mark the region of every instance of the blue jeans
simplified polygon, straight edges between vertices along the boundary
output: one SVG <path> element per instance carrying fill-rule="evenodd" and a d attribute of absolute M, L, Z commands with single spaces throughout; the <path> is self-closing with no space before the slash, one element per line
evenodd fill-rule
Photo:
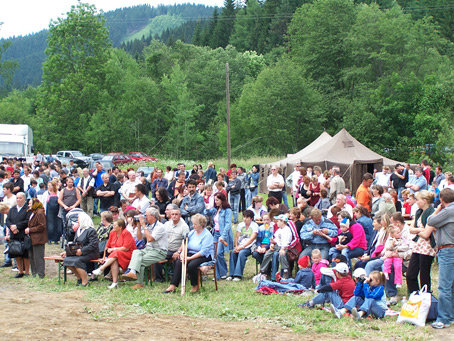
<path fill-rule="evenodd" d="M 329 251 L 330 247 L 330 244 L 326 243 L 322 243 L 324 244 L 312 244 L 305 248 L 302 252 L 299 257 L 300 258 L 305 255 L 309 255 L 307 256 L 311 257 L 311 252 L 315 249 L 319 249 L 321 253 L 322 258 L 326 260 L 328 260 Z"/>
<path fill-rule="evenodd" d="M 230 252 L 229 271 L 229 276 L 243 277 L 243 274 L 247 258 L 252 254 L 250 253 L 252 253 L 250 248 L 247 248 L 240 250 L 240 252 L 236 253 L 233 251 Z"/>
<path fill-rule="evenodd" d="M 439 250 L 438 255 L 439 270 L 438 289 L 439 293 L 438 314 L 437 321 L 446 324 L 454 322 L 454 252 L 454 248 L 446 248 Z"/>
<path fill-rule="evenodd" d="M 282 199 L 284 204 L 289 208 L 288 200 L 286 191 L 283 191 L 282 194 Z"/>
<path fill-rule="evenodd" d="M 313 303 L 316 304 L 332 303 L 337 309 L 341 309 L 343 306 L 343 302 L 337 291 L 332 292 L 320 293 L 313 297 L 312 300 Z"/>
<path fill-rule="evenodd" d="M 220 279 L 219 278 L 227 275 L 227 263 L 226 263 L 224 254 L 225 252 L 225 247 L 223 243 L 218 243 L 217 251 L 216 268 L 216 278 Z M 214 240 L 218 241 L 220 234 L 216 231 L 214 235 Z"/>
<path fill-rule="evenodd" d="M 238 223 L 239 206 L 240 200 L 240 193 L 236 193 L 238 194 L 230 194 L 230 205 L 233 212 L 233 218 L 234 216 L 233 223 L 236 224 Z"/>
<path fill-rule="evenodd" d="M 255 259 L 261 264 L 263 261 L 265 253 L 260 253 L 256 251 L 255 250 L 252 254 L 253 258 Z"/>
<path fill-rule="evenodd" d="M 383 318 L 385 315 L 385 310 L 377 304 L 377 303 L 374 299 L 370 298 L 366 298 L 365 300 L 360 297 L 356 296 L 353 296 L 346 304 L 345 302 L 344 308 L 348 309 L 350 312 L 354 307 L 358 308 L 358 310 L 366 312 L 366 316 L 371 314 L 372 315 L 377 318 Z"/>
<path fill-rule="evenodd" d="M 351 258 L 359 257 L 363 255 L 365 252 L 365 250 L 361 248 L 357 247 L 351 250 L 348 248 L 343 249 L 341 253 L 347 258 L 349 269 L 352 269 Z"/>
<path fill-rule="evenodd" d="M 389 275 L 389 280 L 386 281 L 386 283 L 385 287 L 388 297 L 393 297 L 397 295 L 398 291 L 394 283 L 394 268 L 393 266 L 391 272 Z M 366 274 L 367 276 L 373 271 L 382 271 L 384 261 L 381 259 L 376 259 L 368 262 L 367 263 L 365 267 Z"/>
<path fill-rule="evenodd" d="M 9 256 L 9 255 L 8 251 L 5 255 L 4 253 L 4 263 L 7 264 L 12 264 L 12 260 Z M 9 244 L 7 240 L 4 240 L 4 246 L 6 250 Z M 7 228 L 5 227 L 3 227 L 4 234 L 6 237 Z"/>
<path fill-rule="evenodd" d="M 251 204 L 252 200 L 252 198 L 258 194 L 258 187 L 253 188 L 255 189 L 246 188 L 246 205 L 247 209 Z"/>

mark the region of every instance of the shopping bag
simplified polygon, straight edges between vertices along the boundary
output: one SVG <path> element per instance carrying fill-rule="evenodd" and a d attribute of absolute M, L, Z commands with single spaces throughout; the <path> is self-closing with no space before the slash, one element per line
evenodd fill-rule
<path fill-rule="evenodd" d="M 411 294 L 407 302 L 402 306 L 401 311 L 398 317 L 397 321 L 398 323 L 407 322 L 419 326 L 424 326 L 428 315 L 431 304 L 432 295 L 427 292 L 427 286 L 425 285 L 420 291 L 416 291 Z"/>

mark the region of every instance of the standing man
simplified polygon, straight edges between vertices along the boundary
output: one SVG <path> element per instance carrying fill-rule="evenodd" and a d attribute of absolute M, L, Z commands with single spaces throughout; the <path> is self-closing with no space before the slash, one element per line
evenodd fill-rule
<path fill-rule="evenodd" d="M 332 204 L 336 204 L 336 199 L 339 194 L 343 194 L 345 191 L 345 182 L 341 176 L 340 175 L 340 168 L 336 166 L 332 168 L 333 176 L 333 177 L 330 182 L 330 196 L 329 198 Z"/>
<path fill-rule="evenodd" d="M 427 225 L 434 227 L 436 229 L 435 236 L 438 252 L 439 273 L 438 284 L 439 297 L 438 310 L 438 316 L 436 321 L 432 323 L 432 327 L 438 329 L 449 327 L 450 324 L 454 323 L 454 232 L 454 191 L 448 188 L 446 188 L 441 191 L 439 196 L 440 200 L 440 204 L 432 215 L 427 219 Z"/>
<path fill-rule="evenodd" d="M 19 169 L 15 169 L 13 172 L 13 177 L 10 181 L 13 185 L 13 194 L 16 194 L 20 192 L 24 192 L 24 182 L 20 177 L 20 171 Z"/>
<path fill-rule="evenodd" d="M 370 213 L 371 211 L 373 194 L 370 188 L 373 182 L 373 178 L 372 174 L 368 173 L 363 174 L 362 183 L 358 188 L 358 189 L 356 193 L 357 204 L 367 208 L 368 212 Z"/>
<path fill-rule="evenodd" d="M 435 176 L 434 180 L 437 184 L 437 186 L 440 186 L 441 181 L 445 179 L 445 175 L 443 174 L 442 167 L 439 165 L 437 165 L 435 171 Z"/>
<path fill-rule="evenodd" d="M 100 213 L 104 212 L 109 210 L 109 207 L 113 205 L 114 197 L 115 193 L 115 189 L 113 184 L 109 183 L 109 176 L 107 173 L 103 173 L 102 176 L 103 184 L 100 185 L 96 190 L 96 194 L 99 199 L 100 203 Z"/>
<path fill-rule="evenodd" d="M 237 170 L 232 170 L 230 174 L 231 178 L 226 188 L 226 191 L 230 194 L 229 196 L 230 200 L 230 205 L 232 209 L 234 218 L 233 224 L 238 224 L 239 205 L 240 201 L 241 181 L 238 179 L 237 174 Z"/>
<path fill-rule="evenodd" d="M 100 162 L 96 162 L 95 165 L 95 170 L 92 174 L 92 175 L 95 180 L 95 188 L 97 188 L 103 184 L 102 178 L 102 174 L 106 173 L 105 172 L 101 163 Z M 98 210 L 98 208 L 99 198 L 95 197 L 94 198 L 94 205 L 93 210 L 94 208 L 93 214 L 97 214 Z"/>
<path fill-rule="evenodd" d="M 93 197 L 95 185 L 95 180 L 89 173 L 89 169 L 84 167 L 83 171 L 83 176 L 79 182 L 77 188 L 81 195 L 81 203 L 80 205 L 82 210 L 88 214 L 92 219 L 93 215 Z"/>
<path fill-rule="evenodd" d="M 388 166 L 383 166 L 382 168 L 382 172 L 376 172 L 375 175 L 376 184 L 380 185 L 383 187 L 389 187 L 389 182 L 391 174 L 390 169 Z"/>
<path fill-rule="evenodd" d="M 291 193 L 293 200 L 293 207 L 297 206 L 296 200 L 297 202 L 298 185 L 298 181 L 301 176 L 300 169 L 300 163 L 298 163 L 294 165 L 294 171 L 287 177 L 286 181 L 286 185 L 291 188 Z"/>
<path fill-rule="evenodd" d="M 168 186 L 168 181 L 167 179 L 163 177 L 163 173 L 162 169 L 158 168 L 156 168 L 156 179 L 151 183 L 151 187 L 152 197 L 156 199 L 155 194 L 157 190 L 160 187 L 164 187 L 166 190 Z"/>
<path fill-rule="evenodd" d="M 284 178 L 278 172 L 278 167 L 276 166 L 272 166 L 271 168 L 271 172 L 272 172 L 267 178 L 267 187 L 269 191 L 268 196 L 269 197 L 274 197 L 280 202 L 278 203 L 282 203 L 282 189 L 283 189 L 285 185 Z"/>
<path fill-rule="evenodd" d="M 398 193 L 399 200 L 400 199 L 402 199 L 401 193 L 405 188 L 405 186 L 408 181 L 408 173 L 407 169 L 401 164 L 399 163 L 397 164 L 396 164 L 394 172 L 391 175 L 389 180 L 391 185 Z"/>

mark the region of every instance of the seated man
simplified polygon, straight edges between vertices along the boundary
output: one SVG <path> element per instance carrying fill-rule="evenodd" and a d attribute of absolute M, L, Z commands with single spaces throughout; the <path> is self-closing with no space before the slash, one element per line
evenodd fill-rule
<path fill-rule="evenodd" d="M 145 215 L 145 219 L 140 215 L 139 222 L 144 232 L 143 236 L 139 228 L 137 230 L 137 238 L 141 240 L 144 236 L 147 240 L 146 248 L 139 250 L 134 250 L 131 259 L 129 266 L 130 271 L 122 277 L 128 280 L 137 280 L 137 284 L 133 286 L 133 290 L 144 287 L 143 282 L 145 268 L 158 262 L 166 259 L 168 246 L 168 233 L 164 225 L 159 222 L 159 210 L 152 208 L 147 208 Z"/>
<path fill-rule="evenodd" d="M 338 195 L 337 195 L 335 204 L 333 206 L 336 206 L 340 208 L 340 209 L 348 212 L 351 218 L 353 215 L 353 207 L 346 202 L 346 198 L 345 195 L 341 194 L 340 194 Z M 332 215 L 330 208 L 328 211 L 327 217 L 328 219 L 332 217 Z"/>
<path fill-rule="evenodd" d="M 308 245 L 303 251 L 300 256 L 301 257 L 305 255 L 310 256 L 313 249 L 319 249 L 321 253 L 323 259 L 328 259 L 330 245 L 329 241 L 332 237 L 336 237 L 338 234 L 338 230 L 335 224 L 328 219 L 324 218 L 320 210 L 314 208 L 310 214 L 310 220 L 301 228 L 300 235 L 301 240 Z"/>
<path fill-rule="evenodd" d="M 146 195 L 146 189 L 145 185 L 141 184 L 137 184 L 135 187 L 135 195 L 136 199 L 132 202 L 132 206 L 142 213 L 140 214 L 145 214 L 146 209 L 150 206 L 150 201 Z"/>
<path fill-rule="evenodd" d="M 187 187 L 189 194 L 181 200 L 180 206 L 181 214 L 189 224 L 191 227 L 191 216 L 192 216 L 198 213 L 203 214 L 205 207 L 203 196 L 196 192 L 197 184 L 195 180 L 188 180 L 187 183 Z"/>
<path fill-rule="evenodd" d="M 180 208 L 172 208 L 170 211 L 170 218 L 164 225 L 167 231 L 168 235 L 168 248 L 166 258 L 168 260 L 173 259 L 173 261 L 177 260 L 180 257 L 178 251 L 182 244 L 182 241 L 189 232 L 189 227 L 181 217 Z M 163 266 L 162 264 L 155 264 L 155 280 L 158 282 L 162 282 L 163 280 L 162 272 Z"/>

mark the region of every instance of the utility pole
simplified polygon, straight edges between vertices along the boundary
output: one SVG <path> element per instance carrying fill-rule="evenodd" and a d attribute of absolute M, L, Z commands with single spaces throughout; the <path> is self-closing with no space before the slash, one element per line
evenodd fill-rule
<path fill-rule="evenodd" d="M 227 126 L 227 159 L 228 165 L 227 163 L 227 168 L 230 169 L 231 161 L 231 147 L 230 126 L 230 105 L 229 84 L 229 65 L 230 64 L 226 63 L 226 106 Z"/>

